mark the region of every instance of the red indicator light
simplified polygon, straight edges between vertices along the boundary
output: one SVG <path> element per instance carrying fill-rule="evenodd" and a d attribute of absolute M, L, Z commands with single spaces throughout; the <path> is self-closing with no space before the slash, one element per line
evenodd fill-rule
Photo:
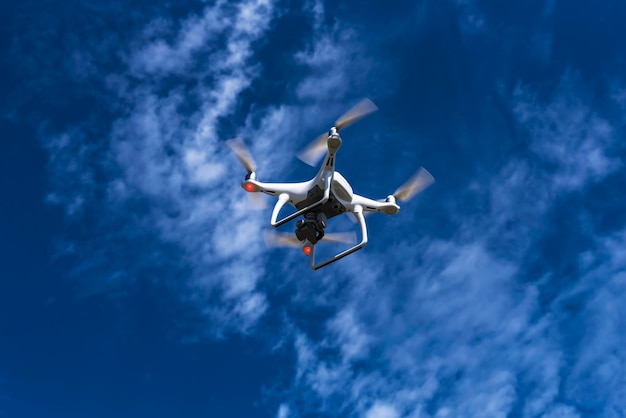
<path fill-rule="evenodd" d="M 304 246 L 302 249 L 302 250 L 304 254 L 304 255 L 309 256 L 311 253 L 311 246 Z"/>
<path fill-rule="evenodd" d="M 255 192 L 256 190 L 256 186 L 252 183 L 245 183 L 243 187 L 248 192 Z"/>

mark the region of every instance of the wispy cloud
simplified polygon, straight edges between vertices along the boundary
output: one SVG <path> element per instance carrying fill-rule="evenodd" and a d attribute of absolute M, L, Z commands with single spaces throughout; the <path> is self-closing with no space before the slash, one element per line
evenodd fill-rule
<path fill-rule="evenodd" d="M 587 409 L 605 416 L 618 416 L 618 411 L 626 410 L 626 380 L 623 373 L 626 362 L 624 327 L 626 310 L 623 306 L 626 280 L 626 250 L 625 246 L 626 230 L 621 230 L 610 236 L 601 238 L 595 250 L 583 253 L 579 260 L 585 273 L 575 285 L 560 294 L 554 305 L 563 330 L 574 330 L 570 333 L 563 332 L 562 336 L 566 354 L 572 361 L 563 370 L 563 383 L 565 395 L 571 399 L 575 399 Z"/>
<path fill-rule="evenodd" d="M 108 229 L 117 224 L 127 231 L 116 234 L 123 244 L 124 238 L 154 232 L 162 242 L 175 245 L 193 270 L 196 298 L 201 300 L 217 290 L 225 300 L 218 306 L 207 306 L 206 311 L 215 311 L 225 326 L 231 325 L 244 330 L 253 325 L 266 308 L 265 297 L 255 288 L 264 271 L 261 249 L 247 245 L 246 237 L 257 235 L 262 223 L 250 217 L 239 196 L 231 191 L 237 189 L 237 180 L 230 176 L 232 162 L 221 145 L 219 129 L 223 119 L 234 114 L 240 95 L 258 74 L 251 62 L 253 44 L 268 29 L 274 13 L 274 3 L 263 0 L 252 0 L 233 6 L 220 2 L 208 7 L 198 16 L 192 16 L 183 21 L 173 41 L 160 38 L 158 28 L 164 24 L 160 19 L 146 28 L 146 36 L 155 39 L 128 54 L 128 68 L 106 78 L 115 80 L 111 93 L 124 103 L 124 111 L 97 145 L 87 139 L 84 130 L 77 129 L 49 139 L 45 144 L 50 153 L 50 171 L 55 176 L 49 200 L 63 205 L 69 214 L 74 214 L 87 204 L 92 211 L 98 205 L 99 228 Z M 193 81 L 197 86 L 188 91 L 176 84 L 164 90 L 161 84 L 174 73 L 179 75 L 181 83 Z M 109 233 L 104 236 L 103 251 L 120 251 Z M 145 78 L 145 82 L 131 86 L 126 80 L 132 77 Z M 93 262 L 94 254 L 84 254 L 86 267 Z M 256 261 L 236 263 L 237 257 L 243 255 Z M 121 265 L 119 275 L 133 276 L 137 272 L 127 271 Z M 149 263 L 153 254 L 139 255 Z M 195 69 L 190 76 L 183 75 L 192 65 Z M 224 213 L 231 214 L 225 222 L 219 221 Z M 197 106 L 186 107 L 191 97 Z M 98 175 L 102 180 L 97 184 L 91 180 Z M 215 46 L 217 41 L 225 43 L 220 49 Z M 95 157 L 105 161 L 93 165 Z M 224 271 L 215 267 L 224 265 Z"/>
<path fill-rule="evenodd" d="M 541 158 L 543 163 L 550 165 L 554 168 L 553 180 L 556 188 L 572 189 L 583 187 L 587 181 L 604 178 L 607 174 L 621 166 L 621 162 L 610 154 L 615 145 L 615 130 L 611 123 L 597 114 L 588 106 L 590 99 L 578 85 L 580 82 L 574 74 L 567 73 L 563 78 L 557 90 L 556 98 L 546 106 L 537 103 L 537 98 L 531 96 L 527 89 L 519 88 L 514 93 L 515 104 L 514 113 L 531 138 L 531 149 Z"/>
<path fill-rule="evenodd" d="M 171 41 L 163 37 L 172 31 L 170 22 L 160 19 L 154 21 L 143 30 L 145 39 L 157 38 L 149 42 L 138 45 L 139 49 L 131 54 L 129 58 L 131 68 L 133 72 L 138 73 L 154 74 L 161 76 L 171 73 L 179 74 L 189 69 L 191 65 L 198 62 L 196 55 L 205 52 L 208 46 L 217 42 L 223 31 L 232 23 L 231 19 L 226 18 L 227 13 L 225 1 L 219 1 L 215 6 L 206 8 L 200 16 L 193 16 L 185 20 L 174 35 L 175 39 Z"/>
<path fill-rule="evenodd" d="M 396 418 L 400 416 L 393 406 L 385 403 L 377 402 L 367 411 L 365 418 Z"/>
<path fill-rule="evenodd" d="M 288 418 L 290 413 L 290 410 L 287 404 L 281 404 L 278 409 L 278 411 L 276 417 L 279 418 Z"/>

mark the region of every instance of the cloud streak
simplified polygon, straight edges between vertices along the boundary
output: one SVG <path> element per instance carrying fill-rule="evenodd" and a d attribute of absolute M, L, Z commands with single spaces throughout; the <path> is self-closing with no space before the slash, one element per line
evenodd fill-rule
<path fill-rule="evenodd" d="M 198 16 L 192 16 L 182 22 L 173 42 L 158 36 L 162 20 L 155 21 L 145 29 L 144 36 L 157 38 L 128 55 L 128 70 L 107 77 L 115 80 L 113 92 L 124 105 L 124 111 L 97 145 L 91 143 L 81 128 L 49 139 L 46 144 L 51 156 L 51 171 L 55 177 L 49 201 L 64 205 L 69 215 L 78 213 L 84 204 L 103 205 L 97 229 L 108 229 L 121 222 L 129 232 L 119 234 L 121 238 L 155 233 L 161 242 L 175 245 L 185 261 L 193 266 L 195 297 L 201 300 L 217 290 L 223 295 L 224 303 L 208 308 L 218 311 L 225 327 L 231 325 L 244 330 L 253 325 L 267 307 L 264 296 L 256 290 L 256 284 L 264 274 L 261 250 L 246 245 L 245 235 L 258 235 L 261 223 L 251 219 L 235 193 L 237 180 L 230 178 L 229 159 L 221 145 L 219 129 L 223 119 L 234 114 L 239 97 L 258 74 L 254 66 L 250 64 L 254 44 L 268 28 L 274 14 L 273 3 L 265 0 L 250 1 L 233 6 L 221 1 L 207 8 Z M 163 90 L 163 82 L 174 74 L 178 75 L 182 82 L 195 82 L 195 88 L 184 90 L 177 84 Z M 243 251 L 257 261 L 245 264 L 237 256 Z M 226 226 L 218 221 L 223 213 L 231 213 Z M 106 161 L 94 169 L 90 156 Z M 99 174 L 107 180 L 96 185 L 90 180 Z M 103 246 L 116 248 L 110 233 Z M 87 254 L 82 268 L 87 268 L 95 256 Z M 132 276 L 138 272 L 128 271 L 121 265 L 119 274 Z M 129 82 L 133 77 L 147 80 L 134 86 Z M 200 65 L 204 67 L 188 76 L 182 74 Z M 197 105 L 188 110 L 189 97 L 196 99 Z M 73 177 L 71 187 L 63 188 L 64 180 Z M 216 41 L 224 41 L 223 49 L 215 49 Z M 91 196 L 100 188 L 100 201 Z M 237 280 L 228 280 L 229 275 L 236 275 Z M 71 165 L 58 164 L 71 159 Z M 216 266 L 227 266 L 221 272 Z M 149 253 L 139 257 L 154 257 Z M 236 269 L 236 264 L 248 267 Z"/>

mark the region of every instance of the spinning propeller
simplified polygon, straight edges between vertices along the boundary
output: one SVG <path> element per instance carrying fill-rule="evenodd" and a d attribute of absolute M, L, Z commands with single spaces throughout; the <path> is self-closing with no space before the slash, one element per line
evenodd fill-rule
<path fill-rule="evenodd" d="M 256 169 L 256 164 L 251 154 L 241 138 L 233 138 L 226 141 L 225 143 L 235 155 L 246 170 L 249 174 L 254 172 Z"/>
<path fill-rule="evenodd" d="M 408 180 L 393 193 L 396 200 L 404 202 L 413 198 L 414 196 L 427 188 L 435 182 L 434 178 L 427 170 L 420 166 L 420 169 Z"/>
<path fill-rule="evenodd" d="M 374 103 L 368 98 L 362 100 L 337 120 L 334 126 L 338 132 L 354 123 L 360 119 L 374 112 L 378 109 Z M 324 133 L 317 138 L 298 154 L 298 158 L 307 164 L 313 166 L 320 160 L 326 151 L 328 134 Z"/>
<path fill-rule="evenodd" d="M 281 233 L 264 230 L 264 239 L 267 245 L 271 247 L 301 247 L 303 244 L 293 233 Z M 355 232 L 345 232 L 343 233 L 326 233 L 320 242 L 349 244 L 353 244 L 357 242 L 357 237 Z"/>
<path fill-rule="evenodd" d="M 257 166 L 249 150 L 241 138 L 233 138 L 224 142 L 237 158 L 247 172 L 249 176 L 254 174 Z M 250 205 L 252 209 L 259 210 L 266 208 L 267 204 L 265 198 L 260 193 L 253 193 L 257 190 L 246 188 L 246 191 L 250 193 Z"/>

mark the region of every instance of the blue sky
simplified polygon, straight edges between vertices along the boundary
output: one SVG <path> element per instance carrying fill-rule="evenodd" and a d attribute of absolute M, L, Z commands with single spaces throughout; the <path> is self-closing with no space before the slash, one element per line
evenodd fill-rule
<path fill-rule="evenodd" d="M 0 204 L 0 417 L 355 417 L 374 418 L 461 417 L 622 417 L 626 415 L 626 232 L 625 110 L 626 4 L 616 1 L 544 1 L 430 0 L 387 3 L 261 0 L 152 2 L 29 1 L 1 7 L 2 29 L 0 179 L 4 198 Z M 262 238 L 271 210 L 251 211 L 241 187 L 242 170 L 222 142 L 237 135 L 245 139 L 257 159 L 259 178 L 266 181 L 302 181 L 316 173 L 294 155 L 361 98 L 370 97 L 381 110 L 344 131 L 337 165 L 358 194 L 384 198 L 422 165 L 429 169 L 438 183 L 404 206 L 397 217 L 369 217 L 370 242 L 362 251 L 314 273 L 299 250 L 266 249 Z M 343 232 L 355 227 L 349 220 L 334 219 L 329 228 Z"/>

